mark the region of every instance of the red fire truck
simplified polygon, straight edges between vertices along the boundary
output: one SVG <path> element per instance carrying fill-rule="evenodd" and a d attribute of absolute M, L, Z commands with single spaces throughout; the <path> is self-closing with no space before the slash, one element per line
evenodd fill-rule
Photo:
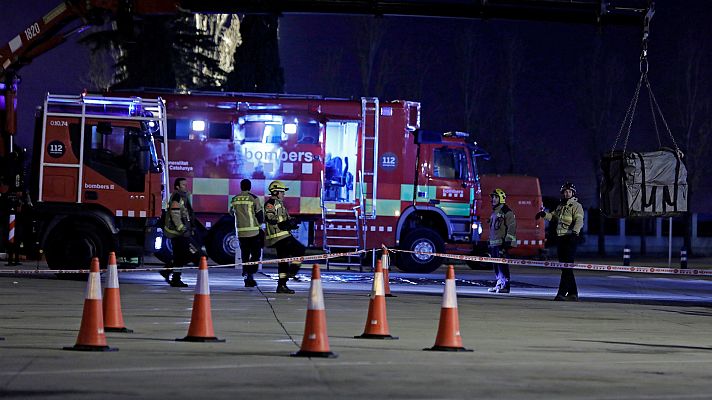
<path fill-rule="evenodd" d="M 188 179 L 196 214 L 208 229 L 205 244 L 210 258 L 221 264 L 233 263 L 236 244 L 233 219 L 227 214 L 230 198 L 239 192 L 239 180 L 250 178 L 255 195 L 268 196 L 266 189 L 272 180 L 280 179 L 289 187 L 286 203 L 289 211 L 301 221 L 297 235 L 306 244 L 329 252 L 389 246 L 420 252 L 453 252 L 472 255 L 474 247 L 485 248 L 481 241 L 480 187 L 476 159 L 485 153 L 468 135 L 460 132 L 443 134 L 420 129 L 420 103 L 410 101 L 381 102 L 378 98 L 337 99 L 314 96 L 193 92 L 189 94 L 142 92 L 143 96 L 159 96 L 165 99 L 168 117 L 169 171 L 172 179 L 180 176 Z M 441 258 L 420 254 L 400 254 L 396 264 L 402 270 L 412 272 L 430 272 L 441 266 Z M 343 264 L 356 265 L 360 260 L 340 260 Z M 483 215 L 488 218 L 489 207 L 485 205 Z"/>

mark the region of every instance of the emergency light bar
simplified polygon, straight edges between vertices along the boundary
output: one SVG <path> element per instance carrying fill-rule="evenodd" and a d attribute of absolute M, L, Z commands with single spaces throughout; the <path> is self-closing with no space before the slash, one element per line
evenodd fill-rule
<path fill-rule="evenodd" d="M 450 137 L 469 138 L 470 136 L 470 134 L 466 132 L 456 131 L 449 131 L 443 133 L 443 137 Z"/>

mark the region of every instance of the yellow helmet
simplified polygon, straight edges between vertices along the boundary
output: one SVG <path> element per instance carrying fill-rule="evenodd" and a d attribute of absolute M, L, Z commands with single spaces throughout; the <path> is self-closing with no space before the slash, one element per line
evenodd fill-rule
<path fill-rule="evenodd" d="M 490 193 L 491 198 L 492 197 L 498 197 L 499 199 L 500 204 L 504 204 L 506 199 L 506 194 L 502 189 L 498 188 L 497 188 L 492 191 L 494 192 Z"/>
<path fill-rule="evenodd" d="M 278 180 L 275 180 L 269 184 L 268 191 L 269 189 L 270 194 L 274 194 L 277 192 L 284 192 L 288 190 L 289 190 L 284 184 L 284 183 Z"/>

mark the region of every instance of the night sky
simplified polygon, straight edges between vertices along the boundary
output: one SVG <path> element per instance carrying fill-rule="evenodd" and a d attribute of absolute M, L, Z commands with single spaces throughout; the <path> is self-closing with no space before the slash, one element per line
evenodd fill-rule
<path fill-rule="evenodd" d="M 478 72 L 475 82 L 481 89 L 477 102 L 475 134 L 479 143 L 492 152 L 493 158 L 482 168 L 487 172 L 507 172 L 509 165 L 503 145 L 502 120 L 494 116 L 501 112 L 501 79 L 506 70 L 505 49 L 513 43 L 517 72 L 514 76 L 512 112 L 517 141 L 515 172 L 540 177 L 545 196 L 556 196 L 562 180 L 569 179 L 577 183 L 584 206 L 595 205 L 595 177 L 585 131 L 579 118 L 586 66 L 597 44 L 604 48 L 603 55 L 620 66 L 607 79 L 612 82 L 615 101 L 606 124 L 610 133 L 602 140 L 610 146 L 621 122 L 638 78 L 638 58 L 640 54 L 641 26 L 599 28 L 589 25 L 519 21 L 493 21 L 390 17 L 379 18 L 331 15 L 287 15 L 280 19 L 280 54 L 285 73 L 285 92 L 345 97 L 371 95 L 384 98 L 422 101 L 422 126 L 427 129 L 446 130 L 465 130 L 462 72 L 467 65 Z M 711 36 L 709 1 L 658 1 L 650 38 L 650 80 L 663 112 L 680 142 L 675 86 L 680 84 L 679 72 L 683 66 L 678 49 L 687 41 L 704 50 L 705 80 L 704 99 L 710 100 L 711 46 L 704 43 Z M 29 146 L 34 106 L 41 104 L 44 92 L 79 93 L 87 84 L 86 50 L 74 38 L 21 70 L 19 144 Z M 3 10 L 0 14 L 0 41 L 5 42 L 58 4 L 59 0 L 3 0 Z M 363 42 L 366 20 L 376 21 L 382 32 L 376 72 L 385 83 L 365 89 L 362 83 L 358 48 Z M 655 150 L 658 142 L 650 126 L 650 113 L 646 97 L 642 97 L 628 150 Z M 476 59 L 463 57 L 462 46 L 469 36 L 476 49 Z M 695 210 L 712 212 L 708 201 L 696 201 Z M 705 177 L 702 182 L 704 193 L 712 193 L 711 180 Z M 696 199 L 709 198 L 700 194 Z"/>

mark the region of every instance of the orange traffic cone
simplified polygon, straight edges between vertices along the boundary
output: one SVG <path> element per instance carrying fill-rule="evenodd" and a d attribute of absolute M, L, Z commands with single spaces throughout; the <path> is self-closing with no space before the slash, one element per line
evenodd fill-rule
<path fill-rule="evenodd" d="M 72 347 L 64 347 L 65 350 L 92 351 L 116 351 L 116 348 L 110 348 L 107 344 L 104 331 L 102 309 L 101 285 L 98 258 L 92 258 L 90 270 L 85 293 L 85 300 L 80 328 L 76 344 Z"/>
<path fill-rule="evenodd" d="M 391 293 L 389 282 L 390 257 L 388 250 L 384 245 L 383 248 L 383 253 L 381 259 L 384 277 L 384 289 L 385 297 L 397 297 Z"/>
<path fill-rule="evenodd" d="M 104 328 L 106 332 L 115 332 L 132 333 L 133 330 L 126 328 L 123 318 L 121 306 L 119 284 L 116 257 L 114 252 L 110 252 L 107 267 L 106 285 L 104 289 L 103 304 Z"/>
<path fill-rule="evenodd" d="M 373 287 L 370 297 L 368 313 L 364 333 L 359 336 L 355 336 L 355 338 L 374 339 L 399 339 L 390 335 L 386 314 L 386 303 L 384 293 L 384 288 L 383 271 L 381 262 L 379 259 L 376 264 L 376 269 L 374 275 Z"/>
<path fill-rule="evenodd" d="M 202 256 L 200 261 L 194 298 L 191 320 L 187 336 L 182 339 L 175 339 L 178 341 L 203 342 L 226 342 L 215 337 L 211 313 L 211 308 L 209 284 L 207 260 L 205 256 Z"/>
<path fill-rule="evenodd" d="M 303 340 L 299 351 L 290 355 L 297 357 L 312 357 L 337 358 L 336 354 L 330 351 L 327 332 L 326 314 L 325 309 L 320 274 L 319 266 L 315 263 L 312 268 L 312 274 L 305 326 Z"/>
<path fill-rule="evenodd" d="M 432 347 L 423 350 L 444 351 L 472 351 L 463 347 L 460 332 L 457 304 L 455 276 L 453 265 L 449 265 L 447 272 L 439 324 L 435 345 Z"/>

